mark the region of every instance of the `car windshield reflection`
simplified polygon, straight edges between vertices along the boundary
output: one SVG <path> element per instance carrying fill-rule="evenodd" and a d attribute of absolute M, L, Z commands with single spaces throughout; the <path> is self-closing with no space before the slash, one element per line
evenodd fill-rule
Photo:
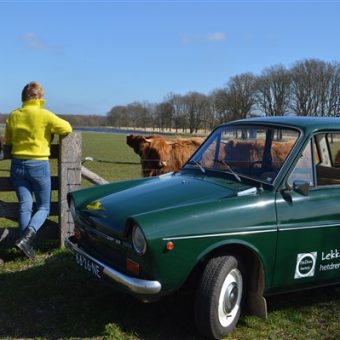
<path fill-rule="evenodd" d="M 232 174 L 237 181 L 241 181 L 241 177 L 246 177 L 262 181 L 269 183 L 273 183 L 279 172 L 289 155 L 299 136 L 299 131 L 291 129 L 268 126 L 255 126 L 234 125 L 220 127 L 213 132 L 189 161 L 185 164 L 184 169 L 199 168 L 202 172 L 208 170 L 228 173 Z"/>

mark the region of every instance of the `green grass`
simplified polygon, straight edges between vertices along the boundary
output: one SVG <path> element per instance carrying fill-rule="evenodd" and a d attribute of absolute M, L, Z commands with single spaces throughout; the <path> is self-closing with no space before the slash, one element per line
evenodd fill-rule
<path fill-rule="evenodd" d="M 0 257 L 7 261 L 0 268 L 0 338 L 11 339 L 33 338 L 38 339 L 77 339 L 81 338 L 92 339 L 198 339 L 194 324 L 191 295 L 184 295 L 180 293 L 153 304 L 141 304 L 131 297 L 115 290 L 111 287 L 95 280 L 77 267 L 69 253 L 56 247 L 57 242 L 49 241 L 38 246 L 38 256 L 33 260 L 24 259 L 15 248 L 0 248 Z M 229 338 L 236 339 L 340 339 L 340 286 L 336 286 L 302 292 L 274 296 L 267 298 L 269 314 L 267 320 L 245 315 L 241 319 L 237 328 Z M 141 176 L 139 157 L 125 144 L 125 135 L 116 135 L 92 133 L 83 133 L 83 155 L 92 157 L 102 162 L 87 162 L 86 166 L 108 180 L 118 180 Z M 8 175 L 9 161 L 1 161 L 0 166 L 1 177 Z M 1 193 L 0 200 L 15 200 L 13 193 Z M 15 222 L 1 219 L 1 227 L 15 227 Z M 56 164 L 52 164 L 53 173 L 56 171 Z M 91 185 L 85 181 L 84 186 Z"/>
<path fill-rule="evenodd" d="M 134 153 L 133 149 L 126 144 L 126 135 L 122 135 L 98 133 L 82 133 L 83 148 L 82 152 L 84 160 L 87 157 L 93 157 L 95 161 L 93 162 L 85 162 L 84 165 L 108 181 L 113 181 L 124 180 L 141 176 L 141 170 L 140 159 L 138 155 Z"/>

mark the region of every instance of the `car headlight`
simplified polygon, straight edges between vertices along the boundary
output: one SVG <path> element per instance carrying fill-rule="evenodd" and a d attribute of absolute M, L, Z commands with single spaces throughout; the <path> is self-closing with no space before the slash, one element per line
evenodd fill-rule
<path fill-rule="evenodd" d="M 146 251 L 147 247 L 147 245 L 145 237 L 140 227 L 136 225 L 133 227 L 132 234 L 132 242 L 134 250 L 140 255 L 144 255 Z"/>

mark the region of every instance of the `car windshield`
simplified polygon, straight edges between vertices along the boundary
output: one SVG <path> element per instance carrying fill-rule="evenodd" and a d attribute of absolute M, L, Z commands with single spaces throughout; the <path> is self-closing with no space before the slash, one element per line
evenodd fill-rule
<path fill-rule="evenodd" d="M 183 169 L 198 168 L 204 173 L 208 170 L 230 173 L 237 181 L 241 181 L 241 177 L 246 177 L 270 183 L 274 181 L 297 140 L 299 136 L 299 132 L 292 129 L 268 126 L 255 126 L 234 125 L 230 126 L 222 126 L 216 129 L 208 138 L 200 148 L 186 164 Z"/>

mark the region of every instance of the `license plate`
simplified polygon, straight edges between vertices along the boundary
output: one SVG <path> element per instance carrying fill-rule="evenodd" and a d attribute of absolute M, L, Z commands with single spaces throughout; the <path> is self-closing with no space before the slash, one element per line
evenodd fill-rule
<path fill-rule="evenodd" d="M 81 267 L 95 276 L 100 279 L 102 278 L 103 267 L 99 265 L 90 259 L 82 255 L 77 253 L 75 257 L 76 257 L 76 260 L 77 264 L 81 266 Z"/>

